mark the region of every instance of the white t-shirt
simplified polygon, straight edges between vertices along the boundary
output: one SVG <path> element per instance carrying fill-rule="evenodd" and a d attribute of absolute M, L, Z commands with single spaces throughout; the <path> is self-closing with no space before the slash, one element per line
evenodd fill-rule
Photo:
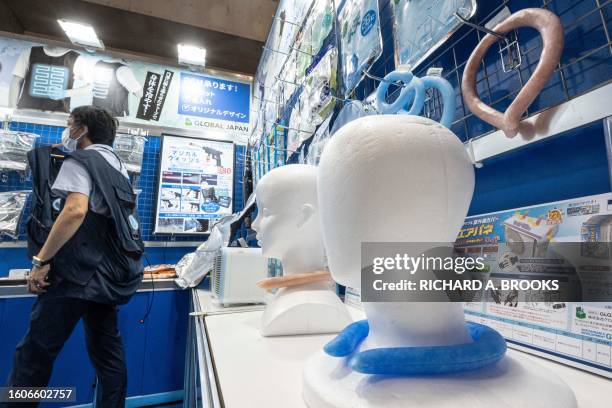
<path fill-rule="evenodd" d="M 64 198 L 71 192 L 77 192 L 85 195 L 89 197 L 89 206 L 90 210 L 98 214 L 105 215 L 109 215 L 110 211 L 99 188 L 94 184 L 86 168 L 80 163 L 73 159 L 68 158 L 63 164 L 52 187 L 52 191 L 56 194 Z M 85 148 L 85 150 L 94 150 L 100 153 L 109 164 L 122 173 L 125 177 L 130 179 L 125 166 L 115 154 L 110 146 L 102 144 L 93 144 Z"/>

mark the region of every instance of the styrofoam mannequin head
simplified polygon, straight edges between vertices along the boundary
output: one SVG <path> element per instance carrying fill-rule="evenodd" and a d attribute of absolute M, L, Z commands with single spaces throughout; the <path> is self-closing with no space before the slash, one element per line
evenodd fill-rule
<path fill-rule="evenodd" d="M 258 215 L 252 226 L 257 233 L 257 238 L 262 249 L 262 254 L 266 257 L 280 259 L 283 264 L 284 274 L 307 272 L 322 268 L 324 261 L 324 250 L 321 233 L 317 194 L 317 167 L 309 165 L 296 164 L 283 166 L 272 170 L 263 177 L 258 183 L 255 190 L 258 209 Z"/>
<path fill-rule="evenodd" d="M 360 288 L 360 246 L 362 242 L 454 242 L 467 213 L 474 187 L 474 173 L 472 164 L 461 142 L 450 130 L 427 118 L 408 115 L 378 115 L 360 118 L 341 128 L 326 146 L 319 164 L 318 190 L 323 234 L 330 270 L 335 281 L 356 288 Z"/>
<path fill-rule="evenodd" d="M 461 142 L 451 131 L 439 124 L 426 118 L 409 115 L 377 115 L 358 119 L 341 128 L 326 146 L 319 165 L 318 187 L 323 236 L 330 270 L 334 280 L 344 285 L 361 289 L 361 242 L 384 242 L 449 243 L 454 242 L 468 210 L 474 186 L 473 166 Z M 461 344 L 471 340 L 465 326 L 464 312 L 460 303 L 405 302 L 363 302 L 370 329 L 368 337 L 361 345 L 365 348 Z"/>

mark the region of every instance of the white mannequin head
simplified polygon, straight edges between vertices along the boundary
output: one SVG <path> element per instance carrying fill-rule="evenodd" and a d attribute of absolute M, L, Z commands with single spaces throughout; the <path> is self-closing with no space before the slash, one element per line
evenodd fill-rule
<path fill-rule="evenodd" d="M 309 165 L 296 164 L 283 166 L 272 170 L 263 177 L 258 183 L 255 190 L 258 209 L 258 215 L 252 226 L 257 233 L 257 238 L 262 248 L 262 253 L 264 257 L 280 259 L 283 265 L 284 274 L 311 272 L 318 269 L 322 269 L 324 265 L 324 249 L 322 241 L 318 205 L 316 184 L 317 180 L 317 167 Z"/>
<path fill-rule="evenodd" d="M 357 288 L 361 287 L 361 242 L 430 242 L 453 243 L 466 217 L 474 186 L 474 173 L 472 164 L 461 142 L 451 131 L 439 124 L 426 118 L 407 115 L 377 115 L 360 118 L 342 127 L 325 147 L 319 166 L 318 187 L 323 236 L 331 274 L 338 283 Z M 407 343 L 422 344 L 458 343 L 466 340 L 462 307 L 459 303 L 429 303 L 390 302 L 363 304 L 370 323 L 370 337 L 386 338 L 378 342 L 397 345 L 411 336 Z"/>

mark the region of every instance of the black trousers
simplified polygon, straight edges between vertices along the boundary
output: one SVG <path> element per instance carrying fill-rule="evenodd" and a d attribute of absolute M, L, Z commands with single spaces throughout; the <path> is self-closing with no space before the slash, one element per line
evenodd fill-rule
<path fill-rule="evenodd" d="M 28 331 L 16 348 L 12 369 L 7 382 L 7 387 L 44 387 L 48 385 L 55 359 L 80 319 L 83 318 L 88 353 L 96 372 L 98 383 L 96 406 L 104 408 L 124 407 L 127 387 L 127 373 L 123 345 L 117 325 L 117 307 L 76 298 L 48 296 L 42 295 L 37 300 L 32 309 Z M 35 406 L 39 403 L 26 404 L 19 403 L 15 407 Z M 69 387 L 70 383 L 61 385 Z"/>

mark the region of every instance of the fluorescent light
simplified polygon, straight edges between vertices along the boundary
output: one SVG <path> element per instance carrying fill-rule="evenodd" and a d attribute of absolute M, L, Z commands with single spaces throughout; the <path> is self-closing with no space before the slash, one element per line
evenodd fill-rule
<path fill-rule="evenodd" d="M 183 64 L 193 66 L 205 66 L 206 50 L 205 48 L 184 44 L 177 44 L 178 54 L 178 58 L 179 64 Z"/>
<path fill-rule="evenodd" d="M 97 36 L 95 31 L 91 25 L 84 24 L 65 20 L 58 20 L 58 22 L 66 34 L 73 44 L 80 45 L 86 47 L 98 49 L 104 49 L 104 45 L 100 39 Z"/>

